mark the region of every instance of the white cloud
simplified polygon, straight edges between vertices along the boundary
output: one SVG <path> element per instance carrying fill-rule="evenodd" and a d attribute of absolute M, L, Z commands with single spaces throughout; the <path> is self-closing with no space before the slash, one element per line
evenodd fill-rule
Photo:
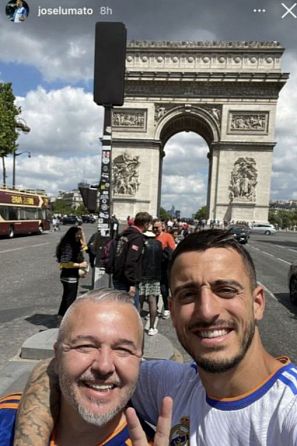
<path fill-rule="evenodd" d="M 48 92 L 40 86 L 37 90 L 31 91 L 23 98 L 17 98 L 18 105 L 21 105 L 23 111 L 22 116 L 31 129 L 30 133 L 25 135 L 20 135 L 19 142 L 21 149 L 29 150 L 37 154 L 41 153 L 55 155 L 71 157 L 72 156 L 83 156 L 97 153 L 99 145 L 99 137 L 102 133 L 102 117 L 103 113 L 102 108 L 97 106 L 93 101 L 91 93 L 87 93 L 81 88 L 66 87 L 59 90 L 52 90 Z"/>
<path fill-rule="evenodd" d="M 40 86 L 37 90 L 31 91 L 24 97 L 17 98 L 17 102 L 23 109 L 22 117 L 31 129 L 30 134 L 20 134 L 18 152 L 24 154 L 16 157 L 16 184 L 25 187 L 46 189 L 48 193 L 55 195 L 59 190 L 69 190 L 77 187 L 77 183 L 84 180 L 92 184 L 98 183 L 100 174 L 101 148 L 99 138 L 102 134 L 103 109 L 94 104 L 91 94 L 69 86 L 59 90 L 52 90 L 48 92 Z M 8 186 L 12 183 L 12 156 L 7 158 Z M 26 155 L 28 150 L 31 154 L 31 159 Z"/>

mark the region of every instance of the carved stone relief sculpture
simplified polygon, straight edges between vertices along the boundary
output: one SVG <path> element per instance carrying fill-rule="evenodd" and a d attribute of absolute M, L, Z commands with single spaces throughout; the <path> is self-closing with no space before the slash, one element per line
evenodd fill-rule
<path fill-rule="evenodd" d="M 139 156 L 130 156 L 126 151 L 124 153 L 116 157 L 113 161 L 113 190 L 114 194 L 117 194 L 133 196 L 135 195 L 138 189 L 140 184 L 139 179 L 139 168 L 140 164 L 139 160 Z"/>
<path fill-rule="evenodd" d="M 239 133 L 246 132 L 267 133 L 268 127 L 268 112 L 257 113 L 243 112 L 231 112 L 229 119 L 229 133 Z"/>
<path fill-rule="evenodd" d="M 231 179 L 229 188 L 230 192 L 229 197 L 231 201 L 241 201 L 256 202 L 256 195 L 257 175 L 256 162 L 254 158 L 244 157 L 239 157 L 234 164 L 233 169 L 231 173 Z"/>
<path fill-rule="evenodd" d="M 119 129 L 135 130 L 136 129 L 142 130 L 146 130 L 146 110 L 126 110 L 122 109 L 124 110 L 118 111 L 114 110 L 112 114 L 112 127 Z"/>
<path fill-rule="evenodd" d="M 178 106 L 180 104 L 175 104 L 159 103 L 155 103 L 155 110 L 154 119 L 156 124 L 169 110 L 170 110 Z"/>

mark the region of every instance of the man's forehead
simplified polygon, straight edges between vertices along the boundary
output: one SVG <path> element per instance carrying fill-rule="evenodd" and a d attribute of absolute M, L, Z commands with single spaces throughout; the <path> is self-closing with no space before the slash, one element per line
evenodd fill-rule
<path fill-rule="evenodd" d="M 221 274 L 223 279 L 224 271 L 228 274 L 232 273 L 236 274 L 240 270 L 243 274 L 246 269 L 243 261 L 239 253 L 231 248 L 210 248 L 204 251 L 190 251 L 179 254 L 174 262 L 171 273 L 171 280 L 177 279 L 186 278 L 190 275 L 196 275 L 200 273 L 217 276 L 215 274 Z"/>
<path fill-rule="evenodd" d="M 118 302 L 105 301 L 101 302 L 86 301 L 82 303 L 78 303 L 66 321 L 65 327 L 68 333 L 70 333 L 76 336 L 89 334 L 88 335 L 96 337 L 100 331 L 101 333 L 104 326 L 104 331 L 115 331 L 115 327 L 118 331 L 122 325 L 123 329 L 127 324 L 138 327 L 137 315 L 135 313 L 133 307 L 128 304 L 122 304 Z"/>

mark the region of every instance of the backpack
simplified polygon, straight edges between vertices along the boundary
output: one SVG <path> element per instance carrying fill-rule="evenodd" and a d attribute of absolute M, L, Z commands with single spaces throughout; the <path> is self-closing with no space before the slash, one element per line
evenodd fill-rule
<path fill-rule="evenodd" d="M 129 246 L 129 240 L 127 236 L 123 235 L 119 235 L 117 239 L 116 240 L 116 246 L 114 258 L 113 269 L 113 274 L 117 277 L 123 277 L 125 272 L 125 268 L 127 255 Z"/>
<path fill-rule="evenodd" d="M 101 264 L 107 274 L 114 274 L 119 277 L 124 275 L 125 266 L 128 248 L 128 243 L 129 241 L 127 237 L 123 235 L 119 235 L 116 239 L 111 239 L 107 241 L 103 247 L 101 255 Z"/>
<path fill-rule="evenodd" d="M 114 263 L 116 248 L 117 243 L 116 239 L 109 239 L 105 244 L 102 249 L 101 256 L 101 264 L 107 274 L 112 274 L 113 272 L 114 267 Z"/>

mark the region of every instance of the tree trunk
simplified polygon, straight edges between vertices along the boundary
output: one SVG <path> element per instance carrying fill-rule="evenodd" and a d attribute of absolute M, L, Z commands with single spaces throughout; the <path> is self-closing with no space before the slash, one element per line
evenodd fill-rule
<path fill-rule="evenodd" d="M 6 173 L 5 158 L 6 157 L 2 156 L 2 161 L 3 177 L 3 187 L 6 188 Z"/>

